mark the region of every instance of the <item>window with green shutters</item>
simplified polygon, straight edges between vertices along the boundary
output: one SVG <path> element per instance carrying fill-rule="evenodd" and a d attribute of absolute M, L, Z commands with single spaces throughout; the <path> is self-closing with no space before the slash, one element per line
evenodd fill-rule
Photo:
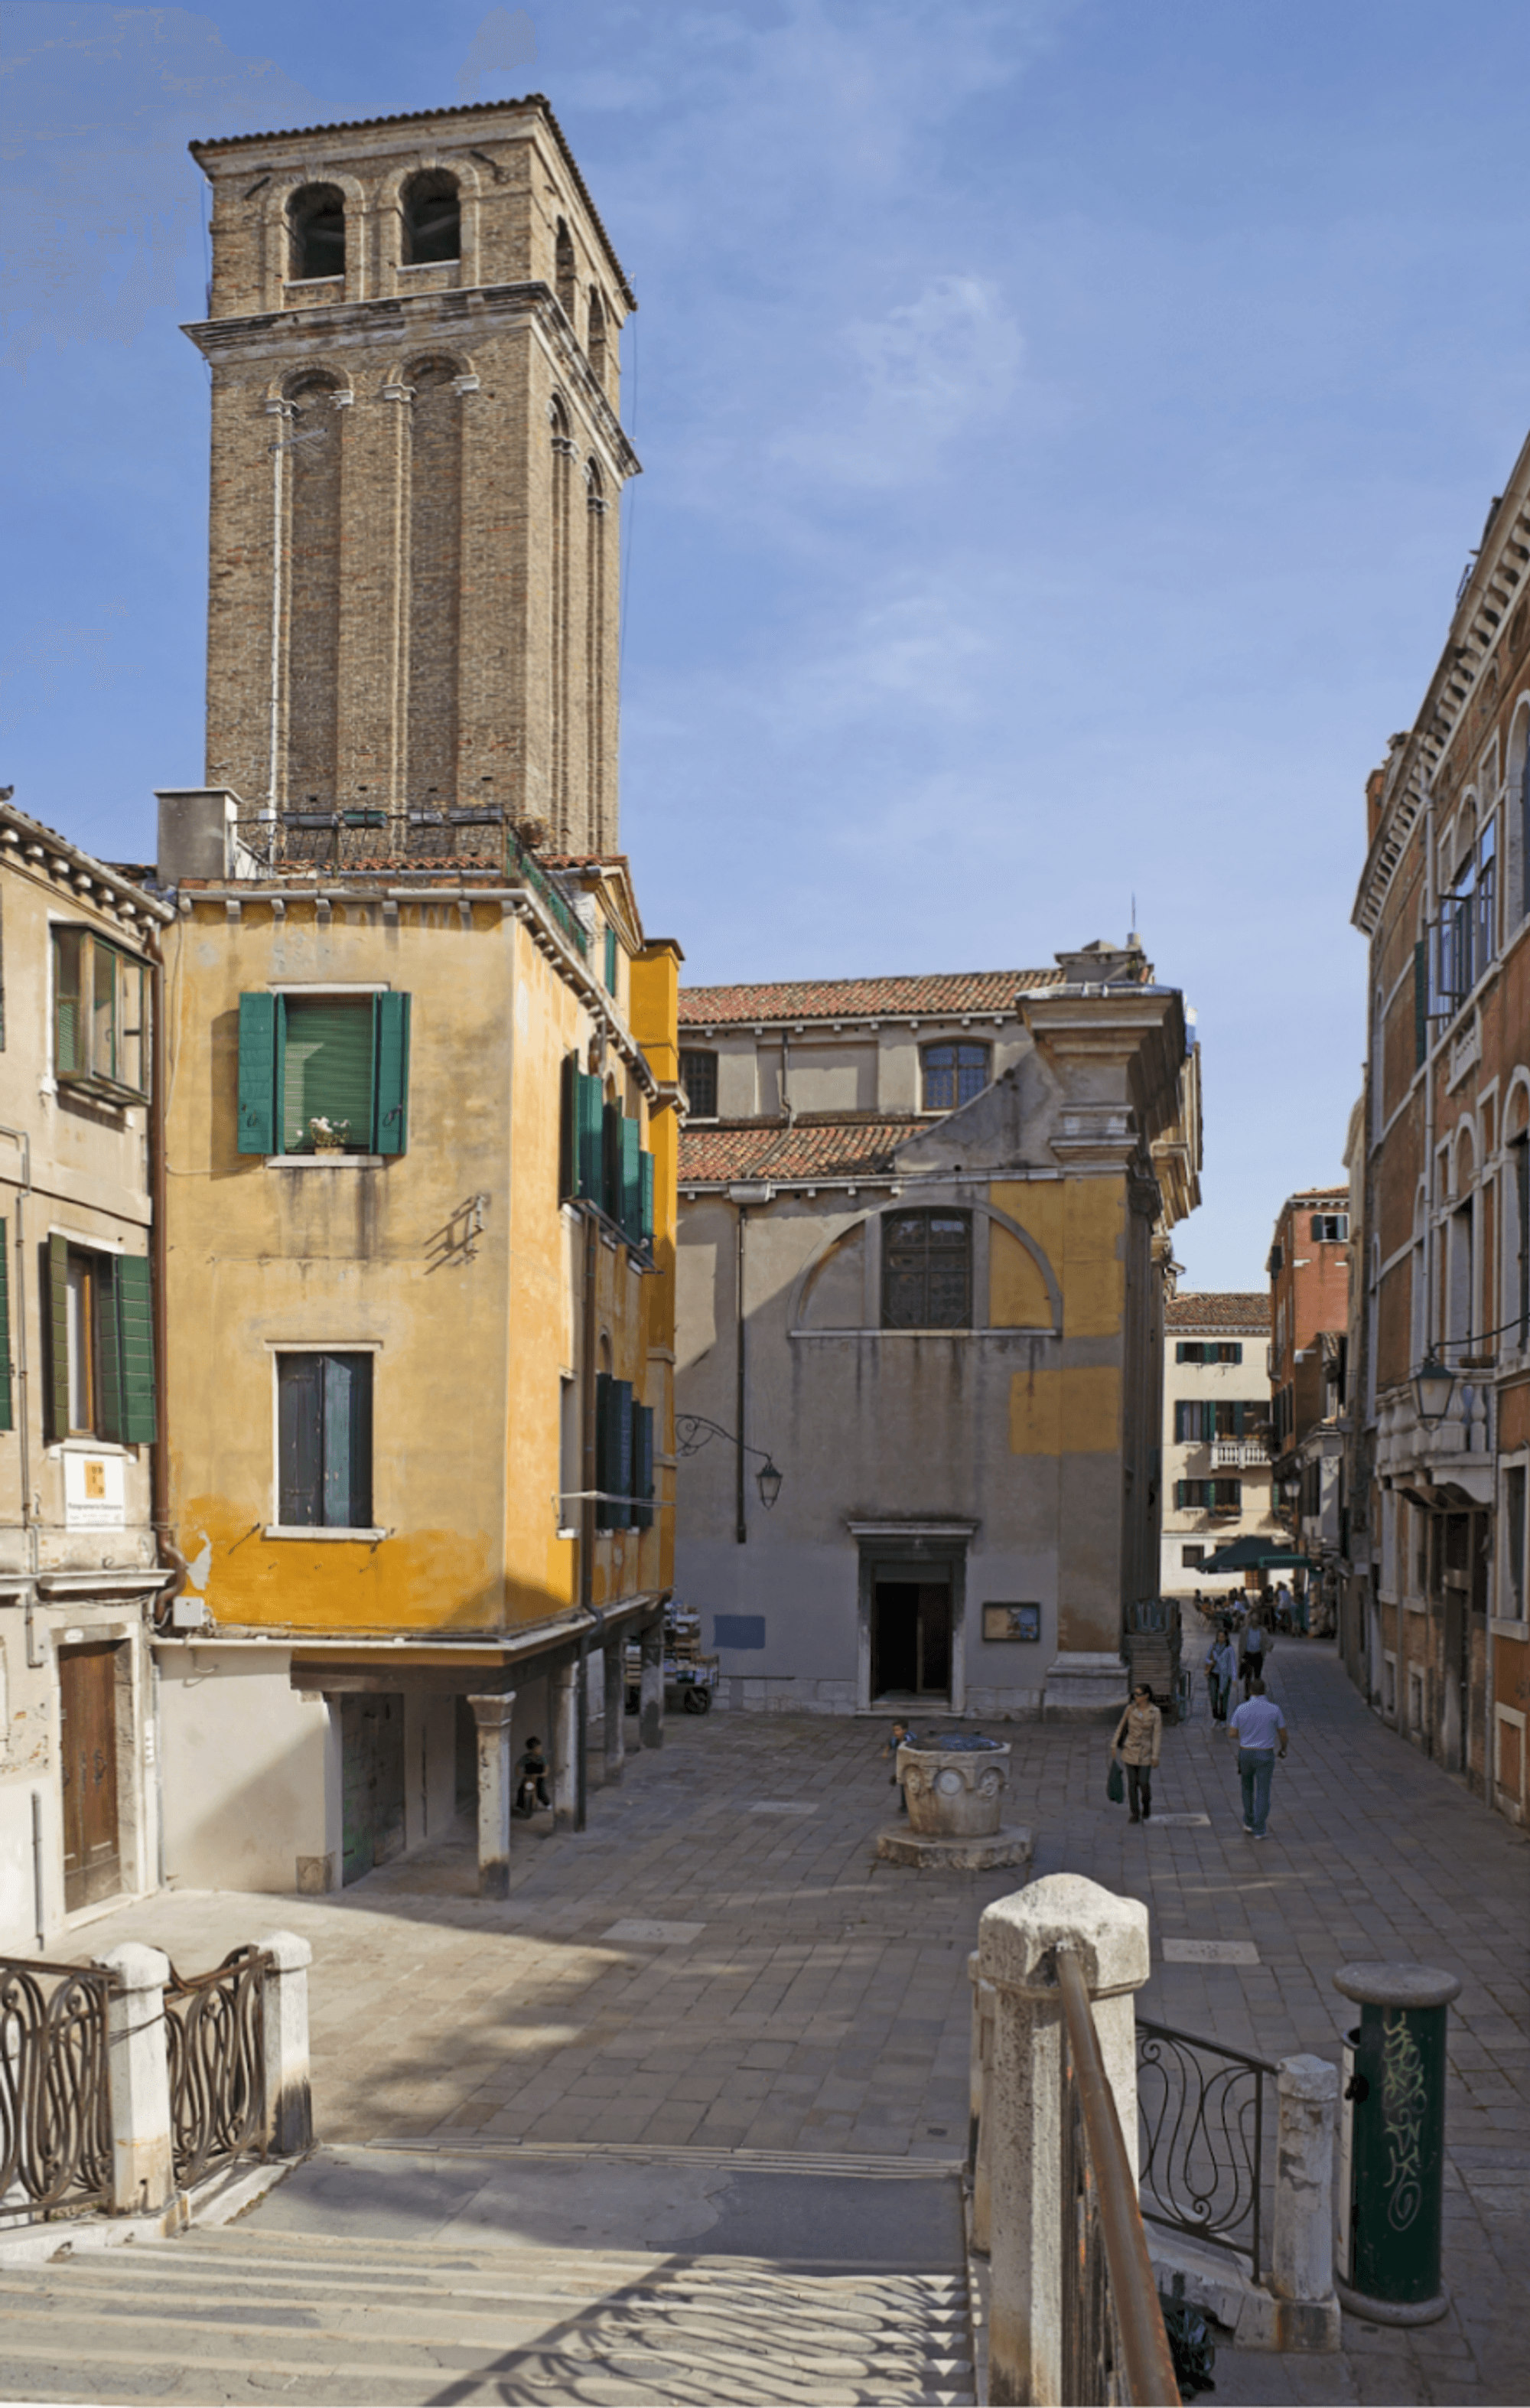
<path fill-rule="evenodd" d="M 618 939 L 615 928 L 608 924 L 605 931 L 604 953 L 604 982 L 608 992 L 614 996 L 617 992 L 618 971 Z"/>
<path fill-rule="evenodd" d="M 8 1224 L 0 1219 L 0 1431 L 9 1431 L 14 1427 L 12 1396 L 12 1368 L 10 1347 Z"/>
<path fill-rule="evenodd" d="M 407 1152 L 410 998 L 395 993 L 297 995 L 253 992 L 240 996 L 236 1147 L 241 1154 L 300 1155 L 337 1150 L 389 1157 Z"/>
<path fill-rule="evenodd" d="M 595 1515 L 597 1529 L 611 1530 L 629 1526 L 631 1521 L 632 1465 L 632 1383 L 600 1372 L 596 1385 L 596 1487 L 599 1492 Z"/>
<path fill-rule="evenodd" d="M 324 1527 L 366 1530 L 372 1526 L 373 1356 L 368 1353 L 327 1352 L 278 1354 L 278 1523 L 283 1528 Z"/>
<path fill-rule="evenodd" d="M 565 1200 L 586 1200 L 597 1206 L 636 1250 L 650 1246 L 653 1232 L 654 1166 L 652 1154 L 642 1147 L 640 1124 L 606 1096 L 600 1078 L 579 1071 L 576 1054 L 565 1058 L 561 1090 L 560 1194 Z"/>
<path fill-rule="evenodd" d="M 636 1402 L 632 1408 L 633 1438 L 633 1464 L 632 1493 L 635 1500 L 632 1517 L 634 1527 L 646 1530 L 653 1526 L 654 1467 L 653 1410 Z"/>
<path fill-rule="evenodd" d="M 47 1257 L 48 1426 L 50 1443 L 76 1435 L 125 1444 L 154 1443 L 157 1434 L 150 1264 L 144 1257 L 111 1254 L 76 1247 L 56 1233 L 50 1236 Z"/>

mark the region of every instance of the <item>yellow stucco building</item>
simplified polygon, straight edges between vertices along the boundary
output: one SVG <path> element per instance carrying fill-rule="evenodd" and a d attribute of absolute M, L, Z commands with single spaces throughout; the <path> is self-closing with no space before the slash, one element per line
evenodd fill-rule
<path fill-rule="evenodd" d="M 166 1408 L 170 1516 L 181 1583 L 159 1647 L 168 1872 L 185 1881 L 322 1891 L 434 1835 L 477 1796 L 482 1886 L 504 1885 L 512 1763 L 533 1732 L 551 1755 L 558 1814 L 582 1819 L 590 1725 L 604 1705 L 606 1770 L 621 1767 L 624 1643 L 645 1635 L 648 1738 L 662 1719 L 658 1620 L 669 1586 L 679 948 L 647 940 L 615 830 L 616 550 L 610 503 L 636 465 L 619 425 L 614 334 L 632 296 L 550 110 L 536 102 L 195 147 L 214 191 L 210 318 L 190 331 L 213 369 L 213 487 L 207 786 L 162 793 L 158 881 L 178 906 L 164 942 Z"/>

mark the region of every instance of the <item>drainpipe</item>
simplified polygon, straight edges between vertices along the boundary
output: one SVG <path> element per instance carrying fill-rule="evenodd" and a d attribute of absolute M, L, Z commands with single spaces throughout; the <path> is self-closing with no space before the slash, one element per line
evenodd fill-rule
<path fill-rule="evenodd" d="M 155 1440 L 150 1450 L 151 1521 L 159 1559 L 172 1568 L 176 1577 L 156 1595 L 151 1612 L 153 1628 L 165 1628 L 173 1602 L 184 1588 L 191 1568 L 173 1541 L 169 1507 L 168 1451 L 165 1426 L 167 1388 L 166 1197 L 164 1125 L 168 1099 L 165 1091 L 164 968 L 158 933 L 150 938 L 152 1034 L 152 1088 L 148 1112 L 150 1202 L 151 1314 L 157 1402 Z M 159 1754 L 159 1732 L 155 1729 L 156 1759 Z"/>
<path fill-rule="evenodd" d="M 748 1538 L 745 1483 L 745 1438 L 747 1404 L 746 1239 L 748 1205 L 742 1197 L 736 1198 L 736 1390 L 735 1419 L 737 1441 L 736 1445 L 736 1543 L 745 1544 Z"/>
<path fill-rule="evenodd" d="M 31 1289 L 25 1253 L 25 1204 L 32 1192 L 29 1136 L 25 1131 L 0 1125 L 0 1135 L 17 1146 L 21 1157 L 15 1209 L 15 1350 L 14 1364 L 16 1389 L 15 1420 L 19 1441 L 18 1463 L 28 1585 L 24 1608 L 26 1663 L 29 1669 L 42 1669 L 47 1656 L 37 1652 L 34 1621 L 39 1560 L 37 1519 L 33 1493 L 30 1454 L 30 1391 L 26 1307 Z"/>
<path fill-rule="evenodd" d="M 587 1208 L 584 1214 L 584 1267 L 581 1362 L 583 1442 L 580 1512 L 579 1601 L 582 1615 L 593 1612 L 593 1572 L 597 1506 L 595 1498 L 597 1449 L 596 1378 L 598 1340 L 596 1297 L 599 1240 L 594 1211 Z M 577 1705 L 578 1732 L 574 1830 L 586 1828 L 587 1797 L 587 1737 L 588 1643 L 583 1629 L 579 1641 Z"/>

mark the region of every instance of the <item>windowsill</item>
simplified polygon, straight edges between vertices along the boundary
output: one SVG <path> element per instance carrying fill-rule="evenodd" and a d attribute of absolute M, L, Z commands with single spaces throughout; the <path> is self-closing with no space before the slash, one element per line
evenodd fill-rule
<path fill-rule="evenodd" d="M 64 1440 L 52 1441 L 45 1451 L 50 1455 L 71 1454 L 124 1458 L 137 1455 L 137 1445 L 97 1439 L 87 1433 L 74 1432 Z"/>
<path fill-rule="evenodd" d="M 1006 1339 L 1025 1340 L 1060 1338 L 1061 1332 L 1054 1327 L 1009 1326 L 935 1326 L 908 1328 L 889 1328 L 871 1325 L 853 1326 L 791 1329 L 788 1334 L 792 1340 L 845 1339 Z"/>
<path fill-rule="evenodd" d="M 555 1537 L 561 1541 L 577 1541 L 580 1535 L 579 1528 L 575 1527 L 559 1527 L 555 1533 Z"/>
<path fill-rule="evenodd" d="M 397 272 L 401 275 L 443 268 L 460 268 L 462 263 L 459 256 L 433 261 L 400 262 Z"/>
<path fill-rule="evenodd" d="M 267 1540 L 315 1541 L 324 1542 L 345 1541 L 376 1544 L 391 1535 L 385 1528 L 344 1527 L 325 1526 L 266 1526 L 261 1534 Z"/>
<path fill-rule="evenodd" d="M 1493 1635 L 1530 1641 L 1530 1620 L 1521 1617 L 1492 1616 L 1488 1625 Z"/>
<path fill-rule="evenodd" d="M 347 280 L 343 271 L 339 274 L 320 278 L 295 279 L 284 279 L 284 291 L 289 294 L 294 293 L 316 295 L 336 289 L 343 291 Z"/>
<path fill-rule="evenodd" d="M 381 1167 L 389 1157 L 369 1154 L 327 1151 L 309 1154 L 280 1154 L 263 1158 L 265 1167 L 277 1168 L 326 1169 L 341 1168 L 368 1169 Z"/>
<path fill-rule="evenodd" d="M 146 1104 L 150 1100 L 145 1094 L 107 1080 L 71 1072 L 60 1072 L 55 1075 L 59 1093 L 71 1096 L 83 1096 L 94 1103 L 123 1111 Z"/>

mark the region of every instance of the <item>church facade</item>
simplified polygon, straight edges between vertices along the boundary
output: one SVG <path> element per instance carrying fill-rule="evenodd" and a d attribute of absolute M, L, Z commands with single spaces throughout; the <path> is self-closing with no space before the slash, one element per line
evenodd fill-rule
<path fill-rule="evenodd" d="M 689 989 L 681 996 L 681 1072 L 690 1109 L 681 1141 L 677 1312 L 678 1593 L 718 1654 L 726 1702 L 742 1709 L 1094 1718 L 1124 1700 L 1123 1611 L 1159 1590 L 1164 1298 L 1170 1230 L 1199 1200 L 1199 1072 L 1178 991 L 1160 984 L 1136 942 L 1059 955 L 1055 969 Z"/>

